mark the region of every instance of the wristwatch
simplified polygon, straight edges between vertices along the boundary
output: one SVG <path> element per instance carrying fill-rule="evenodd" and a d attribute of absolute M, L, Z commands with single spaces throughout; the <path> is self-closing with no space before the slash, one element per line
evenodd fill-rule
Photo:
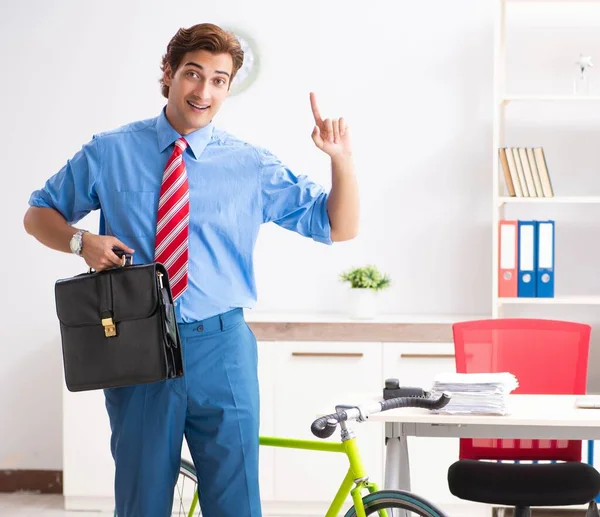
<path fill-rule="evenodd" d="M 88 231 L 86 230 L 78 230 L 73 236 L 70 241 L 70 249 L 72 253 L 78 256 L 81 256 L 83 247 L 82 235 Z"/>

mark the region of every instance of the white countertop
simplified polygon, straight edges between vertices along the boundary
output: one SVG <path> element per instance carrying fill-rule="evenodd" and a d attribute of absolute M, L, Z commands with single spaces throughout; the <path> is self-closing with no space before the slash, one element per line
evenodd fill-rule
<path fill-rule="evenodd" d="M 354 319 L 343 313 L 307 313 L 285 312 L 269 312 L 247 309 L 245 311 L 246 320 L 250 322 L 303 323 L 364 323 L 375 324 L 390 323 L 413 324 L 451 324 L 455 322 L 469 320 L 485 318 L 489 318 L 491 315 L 440 315 L 434 314 L 430 315 L 394 314 L 382 314 L 373 319 Z"/>
<path fill-rule="evenodd" d="M 503 415 L 469 414 L 456 414 L 436 413 L 426 409 L 413 407 L 396 409 L 370 414 L 369 421 L 390 422 L 409 424 L 425 424 L 433 426 L 469 427 L 482 425 L 489 426 L 516 426 L 540 428 L 548 428 L 551 435 L 553 428 L 592 428 L 596 430 L 595 440 L 600 436 L 600 409 L 589 409 L 577 408 L 575 400 L 583 395 L 546 395 L 516 394 L 512 393 L 507 396 L 507 414 Z M 381 394 L 377 393 L 363 394 L 355 393 L 346 395 L 343 400 L 330 401 L 329 405 L 322 408 L 321 415 L 334 412 L 335 404 L 359 405 L 381 400 Z"/>
<path fill-rule="evenodd" d="M 508 413 L 504 415 L 458 414 L 437 414 L 429 410 L 418 408 L 411 408 L 395 409 L 371 415 L 370 419 L 374 421 L 402 422 L 452 425 L 459 426 L 488 424 L 513 426 L 522 425 L 541 427 L 589 427 L 600 428 L 600 410 L 594 409 L 582 409 L 575 406 L 575 399 L 581 395 L 545 395 L 511 394 L 507 396 Z"/>

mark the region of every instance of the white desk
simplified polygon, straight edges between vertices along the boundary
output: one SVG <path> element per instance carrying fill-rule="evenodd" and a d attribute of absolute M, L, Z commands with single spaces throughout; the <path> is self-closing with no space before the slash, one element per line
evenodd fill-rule
<path fill-rule="evenodd" d="M 397 409 L 371 415 L 370 420 L 386 423 L 386 442 L 385 487 L 410 490 L 410 474 L 407 437 L 412 436 L 483 438 L 519 438 L 600 440 L 600 409 L 581 409 L 575 407 L 575 395 L 516 395 L 509 395 L 508 404 L 510 415 L 457 415 L 437 414 L 427 410 L 416 408 Z"/>

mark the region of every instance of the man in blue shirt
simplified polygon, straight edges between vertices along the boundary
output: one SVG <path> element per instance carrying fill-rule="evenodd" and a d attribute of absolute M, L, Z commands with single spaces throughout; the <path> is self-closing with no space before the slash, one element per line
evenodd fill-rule
<path fill-rule="evenodd" d="M 136 263 L 154 262 L 157 251 L 157 210 L 163 203 L 162 186 L 170 171 L 181 171 L 182 195 L 176 206 L 188 206 L 188 212 L 176 222 L 185 239 L 174 252 L 173 260 L 187 259 L 179 272 L 184 276 L 185 290 L 176 300 L 177 318 L 182 337 L 185 376 L 163 382 L 105 390 L 106 404 L 112 429 L 111 448 L 116 467 L 115 490 L 118 517 L 166 517 L 170 512 L 184 434 L 196 466 L 203 514 L 213 517 L 259 517 L 261 513 L 258 480 L 259 408 L 256 341 L 244 319 L 243 308 L 253 306 L 256 296 L 252 258 L 260 224 L 271 222 L 325 244 L 351 239 L 357 234 L 359 206 L 348 127 L 343 119 L 322 119 L 313 93 L 310 97 L 315 123 L 312 135 L 315 145 L 331 157 L 332 185 L 330 193 L 304 176 L 296 176 L 271 152 L 240 140 L 213 126 L 213 119 L 229 92 L 231 82 L 243 61 L 243 52 L 235 36 L 212 24 L 200 24 L 187 29 L 180 29 L 170 42 L 162 64 L 162 93 L 168 103 L 158 116 L 95 135 L 40 189 L 32 192 L 24 221 L 25 229 L 47 247 L 80 255 L 90 267 L 100 270 L 121 264 L 112 250 L 114 245 L 134 254 Z M 92 210 L 102 209 L 99 235 L 72 226 Z"/>

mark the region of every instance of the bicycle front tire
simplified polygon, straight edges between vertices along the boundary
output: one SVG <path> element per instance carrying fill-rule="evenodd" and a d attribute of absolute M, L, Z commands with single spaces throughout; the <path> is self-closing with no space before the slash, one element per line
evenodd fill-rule
<path fill-rule="evenodd" d="M 367 495 L 362 499 L 366 515 L 371 515 L 383 510 L 389 510 L 396 509 L 409 511 L 421 517 L 447 517 L 447 515 L 437 508 L 427 500 L 415 494 L 409 492 L 398 490 L 381 490 Z M 356 517 L 356 511 L 354 506 L 346 513 L 345 517 Z"/>
<path fill-rule="evenodd" d="M 179 473 L 175 488 L 172 511 L 171 516 L 176 517 L 180 516 L 185 517 L 196 516 L 201 517 L 201 509 L 198 501 L 193 500 L 198 488 L 198 483 L 197 474 L 193 463 L 181 458 Z M 118 517 L 116 509 L 115 508 L 113 516 Z M 188 484 L 186 487 L 186 480 Z"/>

